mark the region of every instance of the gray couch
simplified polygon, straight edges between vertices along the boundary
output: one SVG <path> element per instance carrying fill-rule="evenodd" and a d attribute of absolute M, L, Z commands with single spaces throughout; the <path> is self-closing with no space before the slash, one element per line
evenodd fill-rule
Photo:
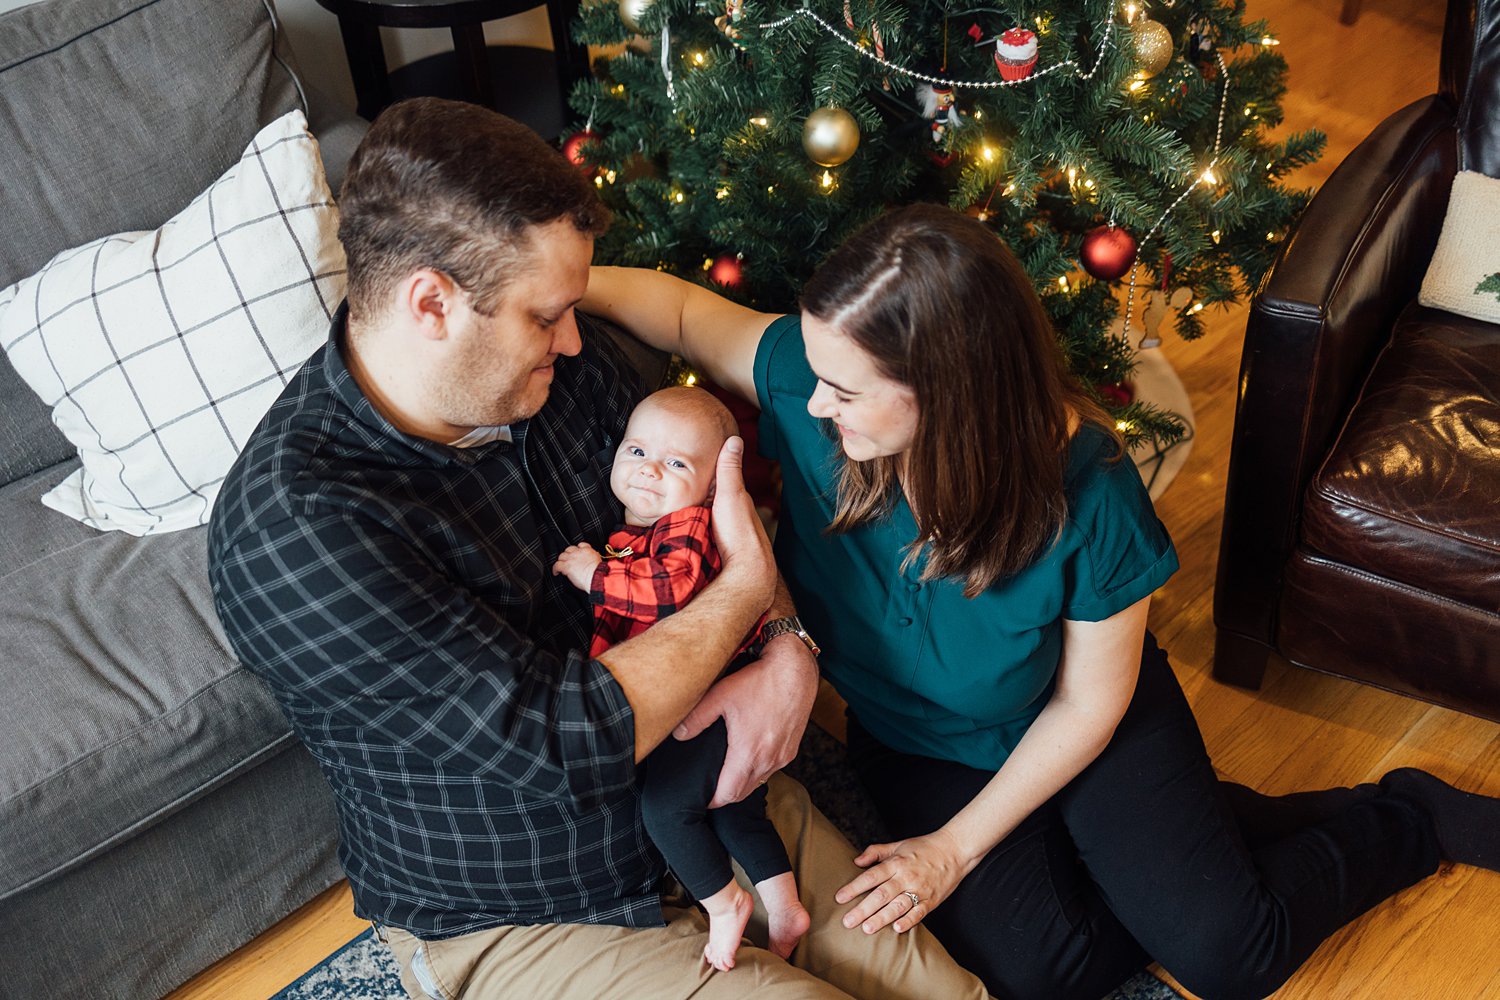
<path fill-rule="evenodd" d="M 0 997 L 91 999 L 159 997 L 340 879 L 331 794 L 262 685 L 234 663 L 220 631 L 206 580 L 205 529 L 145 538 L 96 532 L 43 507 L 37 499 L 77 461 L 40 402 L 0 356 L 0 955 Z M 58 251 L 116 231 L 156 228 L 234 162 L 260 126 L 301 105 L 319 137 L 334 190 L 364 124 L 304 92 L 272 9 L 265 0 L 51 0 L 0 15 L 0 288 L 34 272 Z"/>

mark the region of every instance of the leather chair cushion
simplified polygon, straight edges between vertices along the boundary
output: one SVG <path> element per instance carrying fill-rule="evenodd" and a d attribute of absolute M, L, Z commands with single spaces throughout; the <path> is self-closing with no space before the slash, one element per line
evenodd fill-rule
<path fill-rule="evenodd" d="M 1343 564 L 1485 610 L 1500 610 L 1500 327 L 1413 304 L 1397 320 L 1391 343 L 1380 356 L 1334 447 L 1309 486 L 1302 522 L 1303 545 Z"/>
<path fill-rule="evenodd" d="M 1278 617 L 1277 651 L 1295 663 L 1500 722 L 1500 615 L 1410 587 L 1298 550 L 1286 563 Z"/>

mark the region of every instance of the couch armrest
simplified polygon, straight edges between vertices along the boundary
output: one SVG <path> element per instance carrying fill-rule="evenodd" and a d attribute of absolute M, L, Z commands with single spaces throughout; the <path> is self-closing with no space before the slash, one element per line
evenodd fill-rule
<path fill-rule="evenodd" d="M 306 101 L 309 129 L 318 140 L 328 182 L 334 197 L 338 197 L 349 159 L 369 127 L 369 123 L 313 85 L 300 80 Z"/>
<path fill-rule="evenodd" d="M 1436 94 L 1392 114 L 1346 158 L 1312 200 L 1253 301 L 1243 349 L 1215 593 L 1214 617 L 1217 627 L 1274 646 L 1281 575 L 1295 539 L 1305 487 L 1332 444 L 1378 353 L 1387 344 L 1396 315 L 1415 297 L 1439 235 L 1456 166 L 1455 109 Z"/>

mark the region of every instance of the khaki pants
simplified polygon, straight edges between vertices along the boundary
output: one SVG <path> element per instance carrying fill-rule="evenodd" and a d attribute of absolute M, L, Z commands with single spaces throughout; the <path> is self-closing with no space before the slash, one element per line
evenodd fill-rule
<path fill-rule="evenodd" d="M 834 892 L 858 873 L 848 841 L 811 804 L 804 788 L 780 773 L 770 781 L 768 813 L 786 844 L 812 924 L 789 963 L 747 942 L 738 952 L 736 968 L 719 974 L 702 961 L 708 923 L 700 910 L 669 900 L 662 905 L 666 927 L 641 929 L 585 924 L 505 926 L 426 943 L 399 929 L 388 929 L 389 944 L 401 968 L 402 984 L 413 1000 L 595 1000 L 600 997 L 627 1000 L 720 1000 L 743 997 L 882 1000 L 980 1000 L 987 996 L 979 979 L 959 967 L 924 927 L 899 935 L 888 927 L 873 935 L 842 927 L 840 919 L 850 906 L 834 903 Z M 766 941 L 764 911 L 758 898 L 746 937 Z"/>

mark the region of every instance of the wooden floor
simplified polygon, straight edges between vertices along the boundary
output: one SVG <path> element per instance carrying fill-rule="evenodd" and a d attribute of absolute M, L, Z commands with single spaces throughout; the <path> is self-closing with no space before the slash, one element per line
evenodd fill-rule
<path fill-rule="evenodd" d="M 1191 458 L 1157 506 L 1181 553 L 1182 570 L 1157 595 L 1150 625 L 1168 650 L 1194 707 L 1215 764 L 1228 777 L 1272 793 L 1369 780 L 1401 764 L 1423 766 L 1466 788 L 1500 795 L 1500 726 L 1368 688 L 1276 664 L 1261 691 L 1252 693 L 1223 686 L 1210 678 L 1212 647 L 1211 599 L 1244 314 L 1242 307 L 1212 316 L 1207 336 L 1192 344 L 1168 336 L 1164 348 L 1190 392 L 1197 423 Z M 1281 1000 L 1464 1000 L 1500 996 L 1500 875 L 1455 867 L 1387 902 L 1329 940 L 1277 996 Z M 1249 17 L 1269 19 L 1292 69 L 1284 107 L 1288 129 L 1320 128 L 1329 134 L 1329 153 L 1300 178 L 1305 186 L 1320 183 L 1349 150 L 1388 113 L 1434 90 L 1443 5 L 1433 0 L 1367 0 L 1356 26 L 1339 25 L 1340 0 L 1249 0 Z M 172 1000 L 263 1000 L 283 987 L 366 927 L 352 917 L 348 886 L 340 885 L 171 995 Z M 834 727 L 832 707 L 825 701 L 816 714 Z"/>

